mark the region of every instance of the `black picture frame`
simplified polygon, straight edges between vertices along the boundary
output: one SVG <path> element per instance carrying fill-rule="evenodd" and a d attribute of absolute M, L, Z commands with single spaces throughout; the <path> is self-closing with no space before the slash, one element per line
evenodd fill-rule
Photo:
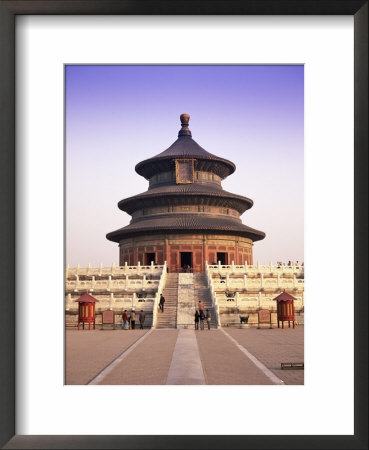
<path fill-rule="evenodd" d="M 0 2 L 0 199 L 1 297 L 0 356 L 0 446 L 9 449 L 94 449 L 98 448 L 117 449 L 218 449 L 222 448 L 235 449 L 247 448 L 252 449 L 368 449 L 368 221 L 368 0 L 188 0 L 181 2 L 170 0 L 51 0 L 33 1 L 10 0 Z M 135 436 L 131 435 L 97 436 L 15 436 L 15 326 L 15 294 L 16 290 L 15 267 L 15 191 L 15 21 L 15 17 L 20 14 L 115 15 L 167 15 L 171 14 L 214 15 L 354 15 L 355 102 L 354 159 L 355 170 L 354 257 L 355 270 L 354 279 L 355 313 L 354 386 L 354 435 L 303 436 L 299 435 L 275 436 L 236 435 L 228 436 Z"/>

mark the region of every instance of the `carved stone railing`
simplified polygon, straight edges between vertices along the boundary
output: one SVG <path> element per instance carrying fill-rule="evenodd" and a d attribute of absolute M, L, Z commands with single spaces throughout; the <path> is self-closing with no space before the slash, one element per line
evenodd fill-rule
<path fill-rule="evenodd" d="M 77 279 L 73 280 L 69 279 L 66 280 L 66 291 L 81 292 L 90 291 L 88 292 L 105 291 L 113 292 L 124 291 L 132 291 L 134 292 L 144 290 L 157 291 L 159 284 L 159 279 L 153 280 L 147 279 L 145 275 L 140 279 L 130 279 L 127 274 L 125 279 L 112 279 L 110 275 L 108 279 L 96 280 L 95 276 L 92 276 L 91 280 L 81 280 Z"/>
<path fill-rule="evenodd" d="M 276 275 L 278 274 L 286 276 L 296 274 L 296 276 L 303 276 L 304 272 L 304 266 L 300 265 L 293 264 L 289 266 L 284 264 L 280 265 L 272 265 L 271 263 L 268 265 L 249 265 L 246 263 L 243 265 L 237 265 L 233 263 L 229 265 L 223 265 L 219 263 L 216 265 L 208 265 L 208 269 L 212 276 L 216 274 L 224 277 L 228 274 L 233 275 L 247 274 L 245 275 L 256 275 L 261 274 Z"/>
<path fill-rule="evenodd" d="M 213 279 L 209 270 L 209 266 L 207 261 L 205 261 L 205 271 L 207 279 L 208 286 L 210 290 L 211 293 L 212 305 L 214 309 L 215 313 L 215 317 L 218 328 L 221 328 L 220 314 L 219 310 L 219 306 L 216 295 L 213 282 Z"/>
<path fill-rule="evenodd" d="M 167 265 L 165 260 L 164 264 L 159 282 L 158 287 L 158 289 L 156 293 L 154 302 L 153 307 L 153 313 L 152 328 L 155 328 L 157 324 L 157 316 L 159 304 L 160 296 L 162 293 L 164 289 L 166 280 L 167 270 Z"/>
<path fill-rule="evenodd" d="M 298 279 L 294 273 L 292 277 L 285 277 L 277 275 L 276 277 L 267 276 L 263 274 L 259 274 L 258 276 L 236 275 L 231 276 L 227 273 L 225 277 L 214 276 L 210 271 L 210 277 L 212 281 L 212 286 L 215 291 L 241 291 L 245 290 L 247 291 L 270 290 L 274 291 L 279 289 L 281 290 L 285 289 L 290 290 L 304 290 L 304 279 Z"/>
<path fill-rule="evenodd" d="M 123 266 L 117 266 L 113 265 L 109 267 L 104 267 L 101 265 L 98 267 L 91 267 L 90 265 L 87 267 L 80 267 L 78 264 L 77 267 L 71 267 L 67 266 L 66 271 L 66 279 L 71 277 L 84 276 L 110 276 L 112 277 L 122 275 L 129 275 L 152 276 L 160 276 L 163 270 L 163 265 L 155 265 L 153 264 L 145 266 L 139 264 L 136 266 L 129 266 L 126 264 Z"/>
<path fill-rule="evenodd" d="M 235 307 L 243 309 L 255 309 L 262 308 L 268 309 L 274 311 L 277 309 L 276 301 L 273 299 L 278 295 L 264 295 L 260 292 L 253 294 L 245 296 L 242 292 L 237 292 L 229 296 L 225 293 L 217 293 L 217 300 L 219 307 Z M 294 306 L 296 311 L 303 308 L 303 294 L 295 296 Z"/>

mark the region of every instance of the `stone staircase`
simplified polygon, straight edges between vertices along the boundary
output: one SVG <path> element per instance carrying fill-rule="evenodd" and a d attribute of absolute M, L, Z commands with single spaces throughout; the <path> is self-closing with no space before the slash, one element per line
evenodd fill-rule
<path fill-rule="evenodd" d="M 207 282 L 207 278 L 205 273 L 194 273 L 194 292 L 196 308 L 198 307 L 199 299 L 203 302 L 205 307 L 204 311 L 206 315 L 206 309 L 208 309 L 211 315 L 211 328 L 217 328 L 217 324 L 215 311 L 212 305 L 211 293 L 208 287 Z M 205 322 L 205 328 L 207 328 L 207 324 Z"/>
<path fill-rule="evenodd" d="M 164 311 L 163 313 L 159 310 L 157 314 L 157 323 L 156 328 L 176 328 L 177 313 L 178 291 L 178 273 L 168 273 L 166 277 L 166 282 L 165 287 L 163 291 L 163 295 L 165 299 L 164 307 Z"/>

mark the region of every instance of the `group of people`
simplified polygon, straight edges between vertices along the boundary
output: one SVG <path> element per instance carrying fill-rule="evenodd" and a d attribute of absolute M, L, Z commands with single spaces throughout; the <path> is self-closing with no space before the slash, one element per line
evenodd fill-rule
<path fill-rule="evenodd" d="M 133 307 L 130 314 L 128 314 L 127 310 L 124 310 L 122 317 L 123 321 L 122 325 L 122 329 L 125 330 L 129 329 L 129 328 L 133 330 L 135 329 L 136 319 L 136 313 L 134 308 Z M 141 309 L 139 316 L 140 329 L 144 329 L 145 316 L 145 312 Z"/>
<path fill-rule="evenodd" d="M 201 301 L 199 301 L 198 308 L 195 312 L 195 330 L 199 330 L 199 322 L 200 324 L 200 329 L 204 331 L 204 323 L 206 319 L 208 330 L 210 330 L 211 324 L 211 316 L 210 312 L 207 308 L 205 314 L 204 309 L 204 303 Z"/>
<path fill-rule="evenodd" d="M 302 268 L 304 266 L 304 262 L 303 261 L 300 265 L 298 260 L 294 263 L 293 261 L 289 260 L 287 266 L 293 266 L 295 264 L 295 266 L 299 267 L 301 265 Z M 287 265 L 283 262 L 279 261 L 277 261 L 277 266 L 282 266 L 282 265 L 286 266 Z"/>

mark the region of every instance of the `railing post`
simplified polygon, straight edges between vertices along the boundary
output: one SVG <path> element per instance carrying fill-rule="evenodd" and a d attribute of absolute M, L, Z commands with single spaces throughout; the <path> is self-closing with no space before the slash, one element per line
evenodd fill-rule
<path fill-rule="evenodd" d="M 70 309 L 71 303 L 72 305 L 71 294 L 69 293 L 68 292 L 67 299 L 66 311 L 69 311 Z"/>
<path fill-rule="evenodd" d="M 91 283 L 91 289 L 89 290 L 93 291 L 94 290 L 95 282 L 95 276 L 92 276 Z"/>
<path fill-rule="evenodd" d="M 243 277 L 244 283 L 244 289 L 247 290 L 247 276 L 245 273 Z"/>
<path fill-rule="evenodd" d="M 75 287 L 74 292 L 78 292 L 79 279 L 79 275 L 77 274 L 76 273 Z"/>
<path fill-rule="evenodd" d="M 107 291 L 110 291 L 111 287 L 111 278 L 112 278 L 110 274 L 108 278 Z"/>
<path fill-rule="evenodd" d="M 214 303 L 216 312 L 217 320 L 218 327 L 221 328 L 221 322 L 220 318 L 219 305 L 217 299 L 216 294 L 214 291 L 213 302 Z"/>
<path fill-rule="evenodd" d="M 152 328 L 155 328 L 157 324 L 157 313 L 159 302 L 161 292 L 162 293 L 165 283 L 167 272 L 167 265 L 165 260 L 164 262 L 163 269 L 159 282 L 158 286 L 158 290 L 155 295 L 154 303 L 153 308 L 153 317 Z"/>
<path fill-rule="evenodd" d="M 157 312 L 159 301 L 159 296 L 160 298 L 159 292 L 156 292 L 154 301 L 153 310 L 153 315 L 152 328 L 156 328 L 157 322 Z"/>
<path fill-rule="evenodd" d="M 109 310 L 112 310 L 112 308 L 114 301 L 114 293 L 110 293 L 109 306 Z"/>

